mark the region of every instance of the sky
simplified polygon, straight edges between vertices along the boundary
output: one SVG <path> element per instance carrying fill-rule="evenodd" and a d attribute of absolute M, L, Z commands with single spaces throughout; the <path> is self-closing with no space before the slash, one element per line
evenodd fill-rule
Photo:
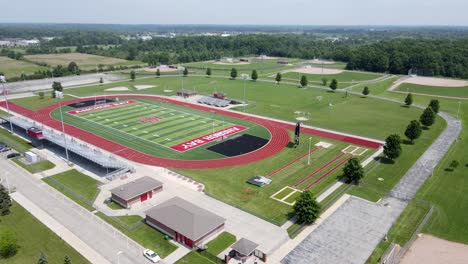
<path fill-rule="evenodd" d="M 2 9 L 1 22 L 28 23 L 92 23 L 115 24 L 241 24 L 282 25 L 441 25 L 468 26 L 468 0 L 321 0 L 236 0 L 230 1 L 220 0 L 101 0 L 16 0 L 8 2 L 8 6 Z M 6 0 L 0 0 L 0 4 Z"/>

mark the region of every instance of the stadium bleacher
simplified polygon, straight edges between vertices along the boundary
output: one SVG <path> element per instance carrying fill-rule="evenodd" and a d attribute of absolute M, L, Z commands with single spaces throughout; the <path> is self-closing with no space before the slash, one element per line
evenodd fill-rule
<path fill-rule="evenodd" d="M 229 100 L 215 98 L 208 96 L 204 96 L 197 100 L 197 102 L 201 104 L 205 104 L 218 107 L 225 107 L 229 105 L 231 101 Z"/>

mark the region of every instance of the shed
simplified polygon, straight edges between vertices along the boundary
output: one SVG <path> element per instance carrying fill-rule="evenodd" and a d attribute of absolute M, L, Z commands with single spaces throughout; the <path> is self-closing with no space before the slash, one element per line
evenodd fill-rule
<path fill-rule="evenodd" d="M 147 200 L 152 198 L 154 193 L 160 192 L 163 188 L 163 183 L 159 181 L 148 176 L 143 177 L 125 184 L 111 190 L 111 195 L 112 200 L 126 208 L 130 208 L 133 203 L 139 202 L 143 202 Z"/>

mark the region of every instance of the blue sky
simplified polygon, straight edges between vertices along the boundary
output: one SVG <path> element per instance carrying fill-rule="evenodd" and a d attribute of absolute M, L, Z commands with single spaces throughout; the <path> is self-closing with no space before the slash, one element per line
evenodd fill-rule
<path fill-rule="evenodd" d="M 94 0 L 17 0 L 8 1 L 8 5 L 3 7 L 0 22 L 41 22 L 64 23 L 107 23 L 130 24 L 262 24 L 307 25 L 468 25 L 468 0 L 335 0 L 256 0 L 237 0 L 231 1 L 217 0 Z"/>

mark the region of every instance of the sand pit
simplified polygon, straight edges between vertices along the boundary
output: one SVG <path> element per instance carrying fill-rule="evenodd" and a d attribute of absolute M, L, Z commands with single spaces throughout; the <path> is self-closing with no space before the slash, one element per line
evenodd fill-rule
<path fill-rule="evenodd" d="M 176 68 L 172 68 L 165 66 L 162 66 L 154 68 L 148 67 L 144 68 L 145 71 L 150 72 L 156 72 L 158 68 L 160 71 L 161 72 L 173 72 L 179 70 Z"/>
<path fill-rule="evenodd" d="M 249 62 L 231 62 L 233 63 L 226 62 L 216 61 L 218 62 L 214 62 L 213 64 L 220 65 L 247 65 L 252 63 Z"/>
<path fill-rule="evenodd" d="M 448 87 L 461 87 L 468 86 L 468 81 L 462 80 L 449 79 L 443 78 L 425 77 L 421 77 L 417 76 L 419 77 L 414 77 L 408 78 L 403 81 L 403 83 L 410 83 L 414 84 L 431 86 Z"/>
<path fill-rule="evenodd" d="M 344 72 L 344 70 L 335 69 L 331 69 L 315 67 L 310 67 L 306 66 L 306 67 L 294 69 L 290 71 L 293 72 L 307 74 L 322 74 L 326 75 L 337 74 Z"/>
<path fill-rule="evenodd" d="M 333 61 L 329 61 L 325 60 L 313 59 L 315 60 L 311 60 L 307 62 L 314 64 L 318 64 L 331 65 L 336 63 Z"/>
<path fill-rule="evenodd" d="M 307 121 L 310 120 L 305 117 L 297 117 L 296 120 L 301 121 Z"/>
<path fill-rule="evenodd" d="M 452 242 L 434 237 L 432 236 L 423 234 L 421 237 L 417 238 L 405 255 L 400 263 L 403 264 L 440 264 L 444 263 L 457 264 L 464 264 L 468 263 L 468 245 Z"/>
<path fill-rule="evenodd" d="M 138 90 L 142 90 L 156 87 L 158 86 L 152 85 L 135 85 L 134 87 Z"/>
<path fill-rule="evenodd" d="M 130 90 L 126 87 L 115 87 L 111 88 L 105 89 L 105 91 L 126 91 Z"/>

